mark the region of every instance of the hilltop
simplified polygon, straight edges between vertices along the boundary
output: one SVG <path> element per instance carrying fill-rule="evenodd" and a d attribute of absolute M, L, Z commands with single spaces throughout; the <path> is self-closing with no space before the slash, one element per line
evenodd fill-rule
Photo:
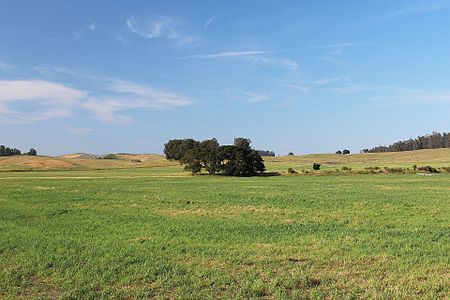
<path fill-rule="evenodd" d="M 98 159 L 95 155 L 75 153 L 77 154 L 68 154 L 56 157 L 46 156 L 22 156 L 0 157 L 0 171 L 17 171 L 68 170 L 85 170 L 108 169 L 141 168 L 161 167 L 174 166 L 178 166 L 178 163 L 166 160 L 163 156 L 152 154 L 117 154 L 118 159 Z"/>
<path fill-rule="evenodd" d="M 414 164 L 421 165 L 431 165 L 437 167 L 450 166 L 450 148 L 422 150 L 385 153 L 370 153 L 345 155 L 331 154 L 312 154 L 293 156 L 264 157 L 268 171 L 285 171 L 289 167 L 299 169 L 303 168 L 309 169 L 314 162 L 321 163 L 324 169 L 331 168 L 339 168 L 346 166 L 358 169 L 363 169 L 366 167 L 410 167 Z M 118 159 L 98 159 L 96 155 L 81 153 L 75 153 L 55 157 L 49 156 L 22 156 L 0 157 L 0 171 L 64 170 L 81 170 L 114 169 L 145 168 L 179 166 L 178 162 L 170 161 L 166 160 L 164 156 L 155 154 L 116 154 Z"/>

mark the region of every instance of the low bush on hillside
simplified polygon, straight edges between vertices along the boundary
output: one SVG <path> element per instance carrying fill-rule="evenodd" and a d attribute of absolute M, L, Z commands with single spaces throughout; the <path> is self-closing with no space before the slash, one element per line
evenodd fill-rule
<path fill-rule="evenodd" d="M 320 170 L 321 164 L 317 163 L 314 163 L 312 167 L 314 171 L 315 170 Z"/>
<path fill-rule="evenodd" d="M 420 171 L 430 173 L 439 173 L 439 172 L 436 168 L 429 166 L 420 166 L 422 167 L 418 167 L 417 170 Z"/>
<path fill-rule="evenodd" d="M 353 169 L 351 167 L 347 167 L 345 166 L 340 169 L 343 171 L 350 171 Z"/>
<path fill-rule="evenodd" d="M 287 170 L 289 174 L 298 174 L 298 172 L 292 168 L 288 168 L 288 170 Z"/>
<path fill-rule="evenodd" d="M 381 173 L 383 172 L 380 167 L 376 166 L 377 167 L 366 167 L 365 169 L 368 173 L 372 174 L 376 174 Z"/>
<path fill-rule="evenodd" d="M 384 170 L 386 173 L 393 174 L 405 173 L 406 169 L 400 167 L 398 168 L 394 168 L 384 167 Z"/>
<path fill-rule="evenodd" d="M 450 167 L 442 167 L 441 169 L 446 172 L 449 173 L 450 173 Z"/>
<path fill-rule="evenodd" d="M 115 154 L 109 154 L 105 155 L 101 158 L 104 159 L 109 159 L 113 160 L 114 158 L 114 160 L 119 159 Z"/>

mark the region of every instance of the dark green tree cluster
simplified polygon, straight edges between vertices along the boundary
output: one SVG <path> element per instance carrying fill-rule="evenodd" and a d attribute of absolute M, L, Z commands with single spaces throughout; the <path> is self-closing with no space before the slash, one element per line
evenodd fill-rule
<path fill-rule="evenodd" d="M 8 156 L 23 155 L 21 154 L 23 153 L 19 150 L 20 149 L 7 147 L 3 145 L 0 145 L 0 156 Z M 24 153 L 23 154 L 24 155 L 29 155 L 33 156 L 37 155 L 37 151 L 35 149 L 31 148 L 28 152 Z"/>
<path fill-rule="evenodd" d="M 174 140 L 169 140 L 169 142 L 165 144 L 164 153 L 167 159 L 172 160 L 180 161 L 186 154 L 188 150 L 198 147 L 199 143 L 199 142 L 192 139 L 172 139 Z"/>
<path fill-rule="evenodd" d="M 21 155 L 22 153 L 19 149 L 7 147 L 3 145 L 0 145 L 0 156 L 10 156 Z M 37 155 L 37 151 L 35 149 L 31 148 L 29 152 L 23 154 L 26 155 L 30 155 L 34 156 Z"/>
<path fill-rule="evenodd" d="M 275 156 L 275 152 L 274 151 L 266 150 L 255 150 L 262 156 L 273 156 L 273 157 Z"/>
<path fill-rule="evenodd" d="M 251 176 L 265 171 L 264 161 L 259 153 L 251 148 L 249 139 L 241 138 L 236 138 L 233 145 L 220 145 L 216 139 L 205 140 L 201 142 L 196 141 L 192 139 L 172 140 L 165 144 L 164 152 L 167 159 L 178 161 L 185 166 L 185 169 L 190 171 L 194 174 L 199 173 L 204 169 L 210 174 L 221 174 L 229 176 Z"/>
<path fill-rule="evenodd" d="M 351 153 L 350 150 L 346 149 L 342 150 L 343 151 L 339 150 L 334 153 L 340 155 L 342 155 L 340 154 L 347 155 Z"/>
<path fill-rule="evenodd" d="M 434 132 L 431 134 L 423 136 L 419 136 L 414 139 L 411 138 L 407 140 L 403 141 L 399 141 L 388 146 L 381 145 L 370 149 L 364 149 L 360 151 L 364 153 L 389 152 L 409 151 L 425 149 L 450 148 L 450 133 L 442 133 Z"/>

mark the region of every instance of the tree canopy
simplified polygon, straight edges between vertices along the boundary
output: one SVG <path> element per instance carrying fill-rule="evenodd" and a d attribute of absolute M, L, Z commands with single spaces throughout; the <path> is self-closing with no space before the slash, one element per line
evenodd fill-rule
<path fill-rule="evenodd" d="M 444 133 L 432 132 L 434 133 L 423 136 L 419 136 L 414 139 L 411 138 L 407 140 L 401 141 L 396 142 L 390 145 L 386 146 L 381 145 L 373 148 L 360 150 L 364 153 L 387 152 L 393 152 L 408 151 L 426 149 L 446 148 L 450 148 L 450 133 Z"/>
<path fill-rule="evenodd" d="M 255 150 L 262 156 L 275 156 L 275 152 L 274 151 L 266 150 Z"/>
<path fill-rule="evenodd" d="M 20 155 L 23 153 L 19 150 L 20 149 L 7 147 L 3 145 L 0 145 L 0 156 L 11 156 Z M 31 148 L 28 153 L 24 153 L 24 155 L 30 155 L 34 156 L 37 155 L 37 151 L 35 149 Z"/>
<path fill-rule="evenodd" d="M 171 140 L 165 144 L 164 152 L 167 159 L 176 160 L 185 166 L 185 170 L 189 170 L 194 174 L 199 173 L 204 169 L 210 174 L 221 174 L 229 176 L 251 176 L 265 171 L 265 167 L 264 162 L 260 154 L 250 146 L 251 142 L 250 139 L 242 138 L 235 138 L 233 145 L 220 145 L 216 139 L 205 140 L 201 142 L 192 139 L 176 140 Z"/>

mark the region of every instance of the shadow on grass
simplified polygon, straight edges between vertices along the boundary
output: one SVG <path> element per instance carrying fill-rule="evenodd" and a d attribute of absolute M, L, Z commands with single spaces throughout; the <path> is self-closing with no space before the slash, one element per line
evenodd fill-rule
<path fill-rule="evenodd" d="M 264 172 L 262 173 L 257 173 L 252 175 L 234 176 L 227 175 L 219 173 L 220 174 L 211 174 L 205 173 L 195 174 L 191 174 L 194 176 L 211 176 L 230 177 L 266 177 L 277 176 L 281 176 L 282 174 L 278 172 Z"/>

